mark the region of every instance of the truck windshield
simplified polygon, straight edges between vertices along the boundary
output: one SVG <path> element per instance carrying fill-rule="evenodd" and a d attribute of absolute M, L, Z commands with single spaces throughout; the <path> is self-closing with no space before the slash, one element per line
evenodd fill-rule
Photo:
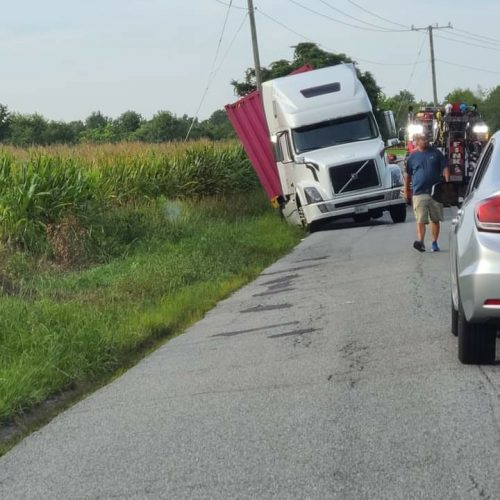
<path fill-rule="evenodd" d="M 373 117 L 371 113 L 367 113 L 323 122 L 298 128 L 292 131 L 296 153 L 300 154 L 304 152 L 333 146 L 347 143 L 375 139 L 378 135 L 378 130 Z"/>

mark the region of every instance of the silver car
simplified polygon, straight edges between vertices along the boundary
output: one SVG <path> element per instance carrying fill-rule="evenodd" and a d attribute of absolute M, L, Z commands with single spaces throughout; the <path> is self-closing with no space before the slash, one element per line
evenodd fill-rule
<path fill-rule="evenodd" d="M 494 363 L 497 332 L 500 328 L 500 132 L 496 132 L 484 149 L 455 218 L 453 219 L 450 235 L 451 289 L 451 325 L 452 333 L 458 336 L 458 356 L 461 362 L 467 364 L 487 364 Z"/>

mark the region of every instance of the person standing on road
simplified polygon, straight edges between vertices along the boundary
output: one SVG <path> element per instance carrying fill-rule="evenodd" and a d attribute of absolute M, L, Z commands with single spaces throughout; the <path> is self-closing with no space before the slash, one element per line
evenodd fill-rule
<path fill-rule="evenodd" d="M 440 229 L 440 223 L 443 219 L 443 206 L 431 198 L 431 191 L 434 184 L 441 182 L 443 175 L 447 183 L 449 179 L 449 170 L 445 157 L 438 149 L 429 146 L 427 137 L 423 134 L 416 137 L 416 149 L 407 157 L 404 179 L 404 196 L 408 203 L 412 200 L 416 220 L 417 232 L 417 238 L 412 247 L 421 252 L 426 251 L 424 242 L 426 227 L 430 219 L 432 241 L 431 248 L 433 252 L 439 251 L 438 240 Z"/>

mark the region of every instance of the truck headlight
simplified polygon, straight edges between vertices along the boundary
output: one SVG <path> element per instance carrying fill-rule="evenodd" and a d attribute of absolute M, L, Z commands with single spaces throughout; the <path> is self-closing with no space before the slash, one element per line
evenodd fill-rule
<path fill-rule="evenodd" d="M 472 131 L 476 134 L 484 134 L 488 133 L 489 129 L 489 127 L 485 124 L 476 124 L 475 126 L 474 124 Z"/>
<path fill-rule="evenodd" d="M 414 135 L 421 134 L 424 132 L 423 126 L 420 124 L 410 124 L 408 127 L 408 133 L 410 140 L 412 140 Z"/>
<path fill-rule="evenodd" d="M 323 201 L 324 201 L 321 195 L 317 189 L 313 187 L 307 187 L 305 188 L 304 189 L 304 193 L 308 204 L 315 203 L 319 203 Z"/>

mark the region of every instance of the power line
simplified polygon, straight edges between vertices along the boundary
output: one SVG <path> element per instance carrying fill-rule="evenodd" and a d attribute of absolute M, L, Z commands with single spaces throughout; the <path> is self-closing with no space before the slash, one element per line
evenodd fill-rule
<path fill-rule="evenodd" d="M 426 36 L 423 36 L 421 45 L 419 47 L 415 61 L 407 83 L 405 87 L 405 89 L 409 91 L 411 82 L 412 82 L 415 72 L 415 70 L 420 58 L 422 50 L 426 40 Z M 401 101 L 400 104 L 399 108 L 396 114 L 396 117 L 398 117 L 400 112 L 403 105 L 403 101 Z"/>
<path fill-rule="evenodd" d="M 355 2 L 351 0 L 346 0 L 350 3 L 366 13 L 367 13 L 373 16 L 390 24 L 391 24 L 408 29 L 411 27 L 390 20 L 370 11 L 367 9 L 361 6 Z"/>
<path fill-rule="evenodd" d="M 455 39 L 440 35 L 436 35 L 438 38 L 446 40 L 465 45 L 472 47 L 476 47 L 494 51 L 499 52 L 500 52 L 500 48 L 488 47 L 489 46 L 480 45 L 468 42 Z"/>
<path fill-rule="evenodd" d="M 230 8 L 242 10 L 248 11 L 246 7 L 236 6 L 237 5 L 232 5 L 232 3 L 229 3 L 229 4 L 221 0 L 214 0 L 217 2 Z"/>
<path fill-rule="evenodd" d="M 453 66 L 460 67 L 466 69 L 470 69 L 475 71 L 479 71 L 493 74 L 500 75 L 500 72 L 496 71 L 488 70 L 483 68 L 479 68 L 461 64 L 455 63 L 454 63 L 440 59 L 436 59 L 436 61 Z"/>
<path fill-rule="evenodd" d="M 256 11 L 261 15 L 265 17 L 275 23 L 294 34 L 312 43 L 317 43 L 317 42 L 310 38 L 294 30 L 271 16 L 267 14 L 260 8 L 256 7 Z"/>
<path fill-rule="evenodd" d="M 345 12 L 333 6 L 325 0 L 318 0 L 322 3 L 331 9 L 347 17 L 365 25 L 376 28 L 382 31 L 394 32 L 395 31 L 401 31 L 399 30 L 394 30 L 386 28 L 385 27 L 364 21 Z"/>
<path fill-rule="evenodd" d="M 475 34 L 471 32 L 464 30 L 460 30 L 462 29 L 455 28 L 456 31 L 459 32 L 469 35 L 479 39 L 485 39 L 485 41 L 489 41 L 488 40 L 495 43 L 500 43 L 500 40 L 498 39 L 492 38 L 487 36 Z"/>
<path fill-rule="evenodd" d="M 323 44 L 319 43 L 312 39 L 300 33 L 278 20 L 266 13 L 260 8 L 256 8 L 256 11 L 261 15 L 292 33 L 312 43 L 314 43 L 323 48 L 331 52 L 334 52 L 334 49 L 328 47 Z M 396 66 L 400 67 L 407 66 L 412 66 L 412 63 L 393 63 L 377 62 L 356 57 L 355 60 L 361 62 L 375 65 L 388 66 Z"/>
<path fill-rule="evenodd" d="M 230 0 L 230 2 L 228 5 L 228 9 L 227 9 L 224 21 L 218 43 L 213 63 L 211 71 L 212 72 L 215 66 L 218 56 L 222 42 L 229 15 L 233 0 Z"/>
<path fill-rule="evenodd" d="M 220 67 L 215 68 L 226 27 L 233 0 L 230 0 L 230 2 L 227 6 L 227 10 L 216 50 L 214 60 L 211 69 L 209 73 L 207 84 L 201 98 L 195 114 L 192 119 L 191 123 L 185 138 L 184 141 L 185 143 L 189 137 L 200 110 L 203 104 L 209 89 Z M 236 33 L 231 42 L 229 48 L 231 47 L 233 43 L 243 24 L 242 22 Z M 248 13 L 245 14 L 243 21 L 247 20 L 246 19 Z M 224 56 L 227 55 L 227 50 Z"/>
<path fill-rule="evenodd" d="M 410 30 L 392 30 L 369 28 L 365 27 L 356 25 L 339 20 L 327 15 L 310 8 L 300 3 L 296 0 L 290 0 L 288 1 L 302 8 L 303 9 L 315 14 L 319 16 L 334 22 L 340 24 L 364 31 L 379 32 L 389 33 L 407 31 L 412 31 Z"/>
<path fill-rule="evenodd" d="M 224 62 L 239 34 L 245 23 L 248 16 L 248 12 L 246 12 L 241 22 L 232 39 L 220 61 L 219 66 L 218 66 L 213 74 L 212 81 L 214 80 L 220 69 L 221 69 Z"/>
<path fill-rule="evenodd" d="M 454 40 L 460 42 L 465 43 L 466 40 L 470 40 L 476 43 L 482 44 L 481 47 L 488 48 L 493 48 L 500 49 L 500 42 L 490 42 L 483 40 L 478 39 L 470 36 L 458 33 L 448 32 L 447 35 L 448 39 L 450 37 Z"/>

